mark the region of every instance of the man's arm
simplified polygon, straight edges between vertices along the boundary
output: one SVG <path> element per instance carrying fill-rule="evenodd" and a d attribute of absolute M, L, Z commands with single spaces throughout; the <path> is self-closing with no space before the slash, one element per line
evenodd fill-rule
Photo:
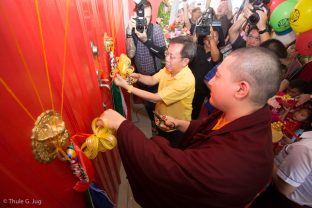
<path fill-rule="evenodd" d="M 157 84 L 158 84 L 158 80 L 153 77 L 154 76 L 145 75 L 137 73 L 132 73 L 130 76 L 135 79 L 135 80 L 140 82 L 144 84 L 149 86 L 153 86 Z"/>
<path fill-rule="evenodd" d="M 274 164 L 273 169 L 273 181 L 280 193 L 281 193 L 286 196 L 290 194 L 296 190 L 296 187 L 292 186 L 291 185 L 287 183 L 283 180 L 277 175 L 278 168 L 276 164 Z"/>
<path fill-rule="evenodd" d="M 185 133 L 188 128 L 190 124 L 190 121 L 183 120 L 173 119 L 173 122 L 177 130 L 181 131 L 181 132 Z"/>
<path fill-rule="evenodd" d="M 251 4 L 246 4 L 243 11 L 239 16 L 237 21 L 229 28 L 229 33 L 228 31 L 230 43 L 233 44 L 240 34 L 242 26 L 246 23 L 247 19 L 252 15 L 251 9 L 252 11 L 253 8 Z"/>
<path fill-rule="evenodd" d="M 243 12 L 238 18 L 238 20 L 230 27 L 228 32 L 229 38 L 230 43 L 234 43 L 236 39 L 237 39 L 240 34 L 241 29 L 243 25 L 246 21 L 248 19 L 244 16 Z"/>
<path fill-rule="evenodd" d="M 267 22 L 268 18 L 267 15 L 267 11 L 264 7 L 263 9 L 266 11 L 262 11 L 258 10 L 256 11 L 258 14 L 260 18 L 260 19 L 257 24 L 257 27 L 259 31 L 260 37 L 260 41 L 261 43 L 265 41 L 271 39 L 270 34 L 268 30 Z"/>
<path fill-rule="evenodd" d="M 232 9 L 232 4 L 231 0 L 227 0 L 227 2 L 228 10 L 226 15 L 228 20 L 231 20 L 233 18 Z"/>
<path fill-rule="evenodd" d="M 221 55 L 220 51 L 217 46 L 218 42 L 217 44 L 218 40 L 217 40 L 218 38 L 216 32 L 212 31 L 210 32 L 211 36 L 210 38 L 209 36 L 209 40 L 211 48 L 211 57 L 213 62 L 218 62 L 220 59 Z"/>
<path fill-rule="evenodd" d="M 126 30 L 126 49 L 127 55 L 129 58 L 133 58 L 135 55 L 136 51 L 136 47 L 134 41 L 132 32 L 133 30 L 134 27 L 135 29 L 135 24 L 136 24 L 134 19 L 133 18 L 135 17 L 131 17 L 129 23 L 129 24 Z"/>
<path fill-rule="evenodd" d="M 132 86 L 133 85 L 128 85 L 122 88 L 128 89 L 126 90 L 130 93 L 134 93 L 133 94 L 144 99 L 145 100 L 155 103 L 162 100 L 158 93 L 153 93 L 143 90 L 140 89 Z"/>
<path fill-rule="evenodd" d="M 124 79 L 117 75 L 114 80 L 114 81 L 116 85 L 121 87 L 125 89 L 130 93 L 132 93 L 148 101 L 156 103 L 157 102 L 161 100 L 161 97 L 157 94 L 159 93 L 153 93 L 134 87 L 133 86 L 128 84 Z M 147 76 L 145 77 L 149 77 L 151 76 Z M 143 74 L 142 76 L 144 76 Z"/>
<path fill-rule="evenodd" d="M 127 55 L 129 58 L 133 58 L 134 57 L 136 52 L 136 48 L 132 35 L 127 34 L 126 45 L 126 49 Z"/>
<path fill-rule="evenodd" d="M 283 157 L 277 157 L 275 160 L 276 167 L 273 170 L 273 181 L 280 192 L 286 196 L 288 196 L 296 190 L 300 186 L 304 183 L 306 179 L 310 174 L 312 169 L 312 165 L 310 162 L 312 158 L 310 151 L 309 144 L 305 143 L 301 143 L 302 140 L 293 144 L 287 145 L 287 149 L 282 150 L 283 152 L 287 150 L 287 154 L 281 152 L 279 156 Z M 296 145 L 300 143 L 302 145 Z"/>

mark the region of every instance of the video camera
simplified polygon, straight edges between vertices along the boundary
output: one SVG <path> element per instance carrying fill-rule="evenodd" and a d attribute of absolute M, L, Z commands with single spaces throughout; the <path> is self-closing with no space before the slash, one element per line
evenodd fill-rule
<path fill-rule="evenodd" d="M 259 22 L 260 18 L 258 13 L 256 12 L 257 10 L 264 11 L 263 8 L 264 7 L 268 10 L 267 4 L 271 1 L 269 0 L 249 0 L 249 1 L 253 6 L 253 10 L 250 12 L 254 13 L 248 18 L 248 23 L 251 25 L 255 25 Z"/>
<path fill-rule="evenodd" d="M 196 25 L 195 30 L 196 34 L 199 36 L 205 36 L 210 34 L 210 26 L 220 26 L 221 28 L 221 21 L 213 20 L 214 14 L 215 14 L 213 9 L 210 6 L 203 14 L 201 18 Z"/>
<path fill-rule="evenodd" d="M 136 30 L 141 33 L 143 33 L 144 29 L 147 27 L 147 21 L 144 15 L 144 6 L 141 0 L 136 6 L 136 9 L 137 17 L 135 18 L 136 22 Z"/>

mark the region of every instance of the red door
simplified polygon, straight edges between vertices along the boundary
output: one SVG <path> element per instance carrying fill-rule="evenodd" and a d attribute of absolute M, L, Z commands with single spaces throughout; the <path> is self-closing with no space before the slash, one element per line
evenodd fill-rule
<path fill-rule="evenodd" d="M 61 114 L 67 129 L 71 135 L 79 133 L 91 133 L 91 121 L 103 111 L 103 101 L 107 107 L 112 107 L 111 96 L 109 90 L 99 88 L 96 70 L 102 72 L 101 78 L 109 78 L 109 65 L 108 54 L 104 51 L 103 40 L 104 32 L 115 38 L 115 51 L 117 56 L 125 50 L 125 44 L 122 0 L 51 0 L 47 1 L 35 0 L 25 0 L 21 1 L 9 0 L 0 0 L 0 7 L 0 156 L 1 160 L 0 167 L 1 176 L 0 181 L 0 207 L 17 207 L 21 205 L 33 207 L 40 204 L 41 207 L 86 207 L 85 194 L 77 192 L 72 189 L 78 179 L 72 174 L 68 163 L 56 159 L 48 164 L 43 164 L 36 160 L 32 152 L 31 136 L 35 121 L 40 114 L 49 109 L 53 109 Z M 96 176 L 95 180 L 100 187 L 106 191 L 113 201 L 116 201 L 119 182 L 119 169 L 120 161 L 116 148 L 113 151 L 102 153 L 93 161 L 95 168 Z M 92 55 L 90 44 L 91 40 L 98 48 L 99 52 L 97 56 Z"/>

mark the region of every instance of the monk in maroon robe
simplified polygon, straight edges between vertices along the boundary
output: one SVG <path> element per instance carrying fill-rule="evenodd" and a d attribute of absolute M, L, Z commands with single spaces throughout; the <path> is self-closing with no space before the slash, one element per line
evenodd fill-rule
<path fill-rule="evenodd" d="M 272 97 L 278 89 L 280 81 L 279 61 L 276 56 L 265 48 L 244 48 L 232 52 L 220 65 L 215 76 L 209 83 L 211 94 L 210 103 L 220 110 L 201 120 L 187 121 L 180 120 L 167 116 L 162 115 L 163 121 L 158 122 L 159 127 L 165 130 L 175 128 L 186 133 L 179 148 L 172 148 L 167 140 L 157 136 L 149 139 L 132 123 L 113 110 L 107 110 L 101 115 L 102 123 L 106 122 L 110 128 L 117 130 L 118 146 L 121 157 L 135 200 L 144 208 L 218 208 L 237 208 L 246 207 L 255 197 L 270 181 L 273 164 L 271 125 L 271 113 L 266 103 L 268 98 Z"/>

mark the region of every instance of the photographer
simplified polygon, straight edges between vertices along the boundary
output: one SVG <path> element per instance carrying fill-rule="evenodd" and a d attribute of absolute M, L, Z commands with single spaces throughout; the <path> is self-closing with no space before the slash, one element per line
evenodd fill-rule
<path fill-rule="evenodd" d="M 197 50 L 196 55 L 193 61 L 189 65 L 190 68 L 195 78 L 195 92 L 192 104 L 193 109 L 192 114 L 192 119 L 196 119 L 199 117 L 200 111 L 204 101 L 205 97 L 210 97 L 210 91 L 206 86 L 204 82 L 204 77 L 215 65 L 221 61 L 222 57 L 220 51 L 218 47 L 219 41 L 219 36 L 218 27 L 210 27 L 210 33 L 203 37 L 203 45 L 197 44 Z"/>
<path fill-rule="evenodd" d="M 266 8 L 262 4 L 258 5 L 253 5 L 249 3 L 245 6 L 244 11 L 239 17 L 237 21 L 233 24 L 229 30 L 229 39 L 233 49 L 244 47 L 259 46 L 263 42 L 271 38 L 270 36 L 267 24 L 268 17 L 267 16 L 268 12 Z M 247 35 L 245 38 L 244 35 L 241 28 L 244 28 Z M 258 16 L 258 21 L 255 21 L 254 16 Z"/>
<path fill-rule="evenodd" d="M 137 3 L 135 8 L 136 14 L 130 18 L 128 27 L 126 31 L 127 35 L 126 45 L 128 58 L 134 58 L 134 62 L 136 70 L 138 73 L 151 76 L 158 72 L 162 67 L 161 60 L 165 57 L 164 53 L 165 49 L 165 41 L 163 33 L 160 25 L 151 23 L 152 13 L 152 6 L 150 2 L 146 0 L 142 0 L 138 5 Z M 153 111 L 155 107 L 155 104 L 144 100 L 144 104 L 150 119 L 153 121 L 154 120 Z M 138 86 L 140 89 L 155 93 L 157 92 L 157 86 L 147 86 L 140 83 Z"/>

